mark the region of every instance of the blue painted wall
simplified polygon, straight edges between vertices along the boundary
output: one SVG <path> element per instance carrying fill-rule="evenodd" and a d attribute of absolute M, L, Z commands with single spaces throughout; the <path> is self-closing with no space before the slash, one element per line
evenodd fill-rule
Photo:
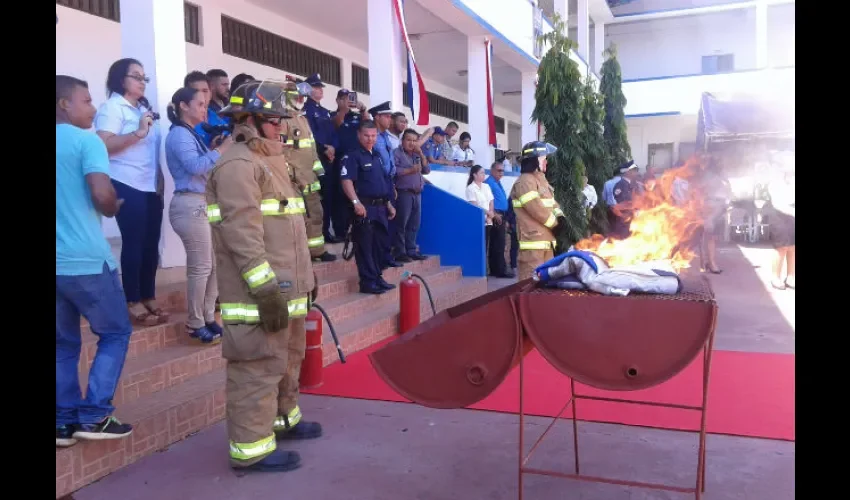
<path fill-rule="evenodd" d="M 422 197 L 422 212 L 420 229 L 417 239 L 421 253 L 440 256 L 442 266 L 461 266 L 463 276 L 486 277 L 485 224 L 484 211 L 468 202 L 430 184 L 426 184 Z"/>

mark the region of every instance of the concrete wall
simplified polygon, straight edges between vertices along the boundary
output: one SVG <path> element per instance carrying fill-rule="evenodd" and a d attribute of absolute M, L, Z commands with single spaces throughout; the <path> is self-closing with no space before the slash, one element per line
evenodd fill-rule
<path fill-rule="evenodd" d="M 702 72 L 702 56 L 733 53 L 735 70 L 754 69 L 756 65 L 755 9 L 741 9 L 731 11 L 688 17 L 606 25 L 606 47 L 615 42 L 618 49 L 618 59 L 621 65 L 624 80 L 660 77 L 664 76 L 698 74 Z M 795 64 L 794 40 L 795 24 L 795 6 L 791 4 L 768 7 L 768 49 L 769 65 L 775 67 L 791 66 Z"/>

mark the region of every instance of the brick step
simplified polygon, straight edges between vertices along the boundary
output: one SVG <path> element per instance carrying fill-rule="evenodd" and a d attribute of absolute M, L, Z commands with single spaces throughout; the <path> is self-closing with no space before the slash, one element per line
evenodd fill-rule
<path fill-rule="evenodd" d="M 350 293 L 330 298 L 326 300 L 320 295 L 317 303 L 326 310 L 334 324 L 351 319 L 388 304 L 398 304 L 399 298 L 399 287 L 380 295 L 376 295 L 356 293 Z M 462 276 L 462 269 L 456 265 L 452 267 L 440 267 L 422 270 L 417 273 L 423 277 L 432 289 L 436 286 L 446 283 L 459 280 Z M 423 287 L 421 291 L 421 297 L 428 297 Z"/>
<path fill-rule="evenodd" d="M 334 326 L 343 351 L 346 356 L 366 348 L 398 333 L 399 303 L 396 299 L 379 307 L 366 309 L 356 316 L 341 322 L 335 322 Z M 427 276 L 423 276 L 428 282 L 434 297 L 435 307 L 438 312 L 487 293 L 487 278 L 461 278 L 440 284 L 432 283 Z M 338 361 L 338 354 L 326 321 L 323 324 L 323 362 L 325 366 Z M 426 292 L 422 288 L 420 296 L 420 320 L 424 321 L 433 315 Z"/>
<path fill-rule="evenodd" d="M 125 363 L 126 387 L 122 379 L 123 401 L 117 405 L 116 416 L 123 421 L 134 424 L 134 434 L 124 440 L 79 443 L 73 447 L 57 450 L 56 464 L 57 498 L 68 494 L 106 475 L 215 423 L 224 417 L 224 366 L 218 346 L 191 348 L 176 341 L 160 350 L 149 351 Z M 365 304 L 361 314 L 335 325 L 346 355 L 352 354 L 396 333 L 398 325 L 398 298 L 379 307 Z M 443 268 L 423 273 L 432 290 L 437 309 L 441 310 L 485 293 L 487 286 L 485 278 L 460 278 L 458 268 Z M 143 389 L 143 383 L 152 384 L 154 372 L 173 369 L 173 383 L 162 381 L 160 386 Z M 325 365 L 337 361 L 336 351 L 327 332 L 323 348 Z M 421 296 L 422 320 L 432 315 L 424 289 Z M 198 369 L 195 376 L 189 376 L 191 368 L 185 368 L 190 361 L 197 363 Z M 444 281 L 434 279 L 436 274 L 445 274 Z M 373 296 L 362 296 L 368 299 L 378 299 Z"/>
<path fill-rule="evenodd" d="M 318 277 L 320 283 L 319 294 L 319 301 L 326 301 L 334 297 L 341 296 L 350 293 L 359 293 L 359 278 L 355 267 L 353 271 L 348 268 L 338 272 L 326 274 Z M 402 267 L 398 268 L 389 268 L 382 273 L 385 280 L 391 283 L 397 283 L 404 271 L 421 274 L 427 270 L 435 269 L 440 267 L 440 262 L 438 257 L 431 257 L 426 260 L 407 263 Z"/>
<path fill-rule="evenodd" d="M 125 439 L 86 442 L 56 451 L 56 499 L 64 496 L 142 458 L 166 447 L 224 418 L 225 412 L 224 388 L 225 384 L 225 373 L 222 368 L 203 377 L 199 377 L 120 406 L 116 411 L 116 415 L 120 420 L 134 424 L 134 433 Z"/>
<path fill-rule="evenodd" d="M 114 406 L 127 404 L 146 396 L 169 388 L 225 367 L 225 361 L 221 356 L 221 345 L 206 346 L 190 343 L 189 339 L 181 337 L 177 344 L 128 358 L 125 363 L 113 401 Z M 81 386 L 86 386 L 90 365 L 81 365 L 80 370 Z"/>
<path fill-rule="evenodd" d="M 128 360 L 151 352 L 158 351 L 170 346 L 175 346 L 187 338 L 185 331 L 186 313 L 173 314 L 168 323 L 149 327 L 135 326 L 130 338 L 127 356 Z M 82 328 L 82 345 L 80 365 L 86 367 L 90 365 L 96 352 L 98 337 L 92 333 L 90 327 L 86 326 Z"/>

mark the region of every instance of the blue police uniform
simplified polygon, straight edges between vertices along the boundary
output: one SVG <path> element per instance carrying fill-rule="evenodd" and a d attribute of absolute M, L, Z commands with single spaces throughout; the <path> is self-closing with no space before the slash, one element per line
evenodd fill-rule
<path fill-rule="evenodd" d="M 393 158 L 393 144 L 388 130 L 384 130 L 383 132 L 379 132 L 376 140 L 375 149 L 381 157 L 384 165 L 384 170 L 388 177 L 388 181 L 392 187 L 396 176 L 396 169 Z M 397 230 L 394 218 L 388 222 L 388 233 L 390 236 L 382 250 L 383 257 L 382 261 L 383 263 L 382 268 L 391 267 L 401 267 L 401 264 L 395 261 L 392 250 L 392 241 Z M 389 100 L 369 109 L 369 114 L 374 118 L 381 114 L 392 114 Z M 392 190 L 390 201 L 396 208 L 395 190 Z"/>
<path fill-rule="evenodd" d="M 344 155 L 361 147 L 357 135 L 358 129 L 361 122 L 361 114 L 353 111 L 346 114 L 340 126 L 336 129 L 338 144 L 336 155 L 337 161 L 336 176 L 337 182 L 340 178 L 339 173 L 341 169 L 341 159 Z M 342 191 L 340 182 L 337 193 L 341 201 L 333 207 L 332 221 L 333 221 L 334 232 L 338 235 L 344 237 L 351 223 L 351 208 Z M 337 112 L 335 111 L 330 114 L 332 118 L 336 116 Z"/>
<path fill-rule="evenodd" d="M 322 227 L 324 236 L 327 242 L 340 241 L 345 235 L 347 228 L 345 221 L 338 221 L 334 214 L 339 211 L 334 209 L 340 205 L 345 205 L 345 200 L 340 198 L 340 187 L 338 181 L 338 170 L 333 167 L 339 163 L 330 161 L 325 153 L 325 146 L 332 146 L 335 150 L 338 149 L 338 140 L 336 131 L 331 118 L 331 112 L 316 101 L 308 97 L 302 110 L 309 124 L 314 137 L 319 158 L 326 173 L 319 177 L 322 191 L 323 219 Z M 318 73 L 310 76 L 304 81 L 314 87 L 325 87 Z M 331 225 L 337 238 L 332 237 L 330 233 Z M 337 150 L 336 159 L 342 154 Z"/>
<path fill-rule="evenodd" d="M 381 156 L 376 149 L 368 151 L 358 143 L 358 148 L 344 155 L 340 161 L 340 180 L 349 180 L 353 182 L 358 199 L 366 211 L 366 217 L 355 221 L 352 227 L 352 239 L 354 243 L 354 254 L 360 280 L 360 291 L 364 293 L 382 293 L 394 287 L 386 283 L 381 276 L 384 257 L 383 250 L 389 241 L 387 203 L 392 195 L 393 187 L 386 172 Z"/>

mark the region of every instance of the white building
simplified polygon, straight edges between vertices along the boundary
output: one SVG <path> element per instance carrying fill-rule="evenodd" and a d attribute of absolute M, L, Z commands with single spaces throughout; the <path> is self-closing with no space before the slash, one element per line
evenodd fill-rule
<path fill-rule="evenodd" d="M 432 126 L 457 121 L 461 131 L 469 131 L 479 164 L 489 166 L 494 153 L 488 143 L 484 39 L 490 39 L 494 49 L 493 72 L 497 140 L 501 147 L 516 150 L 537 136 L 537 127 L 529 122 L 534 103 L 534 77 L 539 60 L 535 54 L 535 12 L 542 10 L 541 32 L 553 29 L 547 19 L 555 11 L 568 18 L 569 35 L 579 43 L 574 58 L 583 70 L 598 74 L 603 47 L 616 43 L 623 72 L 629 139 L 635 161 L 640 165 L 668 166 L 693 151 L 700 94 L 707 90 L 775 91 L 794 100 L 794 0 L 762 0 L 731 2 L 727 0 L 405 0 L 404 6 L 408 32 L 429 96 Z M 116 0 L 91 1 L 57 0 L 57 72 L 88 80 L 97 106 L 106 96 L 103 87 L 109 65 L 123 56 L 139 59 L 152 79 L 147 96 L 164 118 L 167 101 L 189 71 L 222 68 L 231 76 L 245 72 L 261 78 L 283 79 L 288 73 L 303 77 L 318 71 L 328 85 L 324 105 L 333 110 L 336 92 L 341 86 L 359 92 L 367 105 L 390 99 L 395 109 L 404 107 L 403 85 L 406 79 L 405 55 L 391 0 Z M 163 267 L 183 265 L 182 245 L 168 224 L 164 224 Z M 466 175 L 448 170 L 431 174 L 441 187 L 462 195 Z M 118 236 L 117 226 L 109 219 L 106 236 Z"/>

